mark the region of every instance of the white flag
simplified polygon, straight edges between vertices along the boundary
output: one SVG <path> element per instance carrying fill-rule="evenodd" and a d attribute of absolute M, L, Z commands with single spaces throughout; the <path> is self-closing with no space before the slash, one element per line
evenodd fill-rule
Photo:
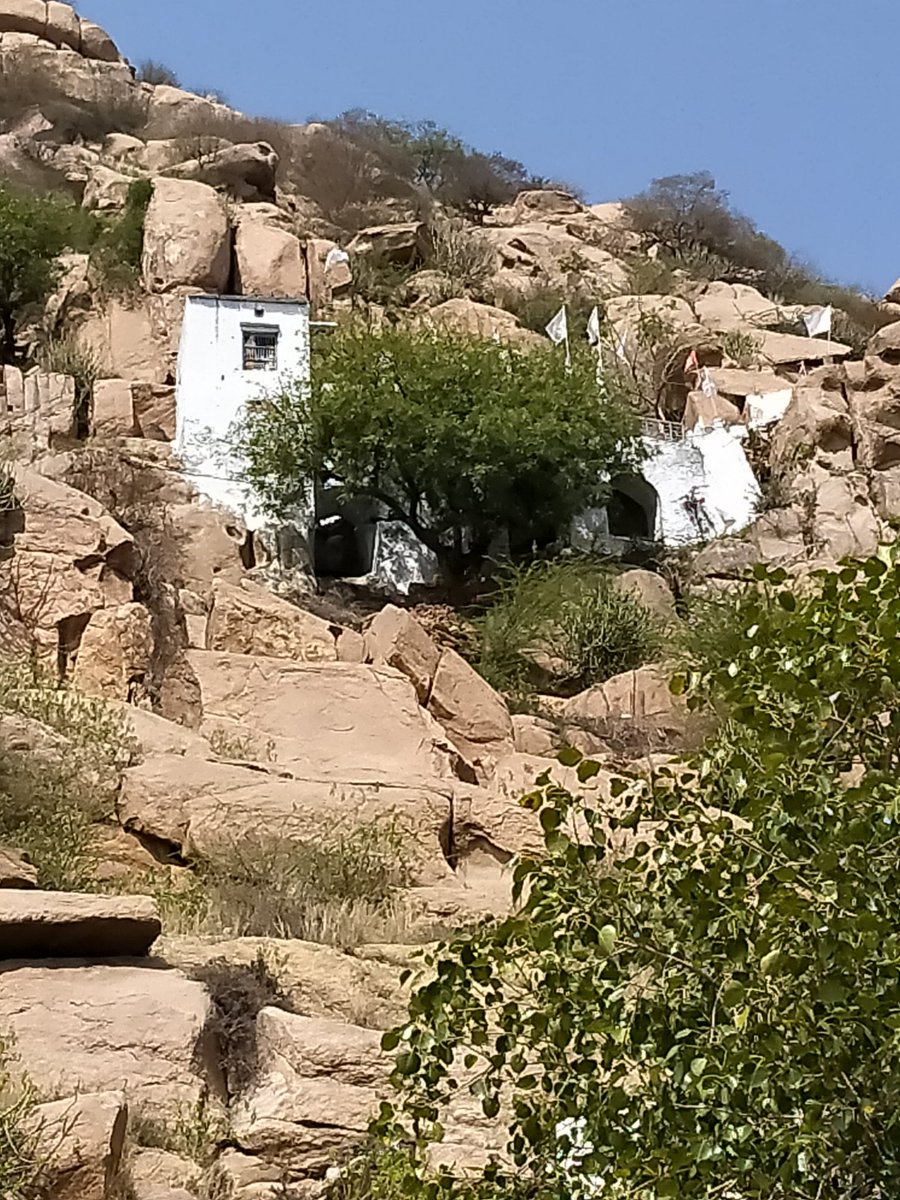
<path fill-rule="evenodd" d="M 614 348 L 617 357 L 624 362 L 628 363 L 628 346 L 627 341 L 628 331 L 624 329 L 622 330 L 614 330 Z"/>
<path fill-rule="evenodd" d="M 557 345 L 564 342 L 568 342 L 568 331 L 566 307 L 564 304 L 546 327 L 546 333 L 553 343 Z"/>
<path fill-rule="evenodd" d="M 595 306 L 592 310 L 587 323 L 587 337 L 588 341 L 591 346 L 599 346 L 601 335 L 600 318 L 599 309 Z"/>
<path fill-rule="evenodd" d="M 326 272 L 333 267 L 343 263 L 349 263 L 349 254 L 338 246 L 334 246 L 327 253 L 324 263 L 324 269 Z"/>
<path fill-rule="evenodd" d="M 809 337 L 815 337 L 824 333 L 831 336 L 833 310 L 831 305 L 817 308 L 805 314 L 803 318 Z"/>
<path fill-rule="evenodd" d="M 702 368 L 701 385 L 701 391 L 707 398 L 714 399 L 718 394 L 716 385 L 710 375 L 708 368 Z"/>

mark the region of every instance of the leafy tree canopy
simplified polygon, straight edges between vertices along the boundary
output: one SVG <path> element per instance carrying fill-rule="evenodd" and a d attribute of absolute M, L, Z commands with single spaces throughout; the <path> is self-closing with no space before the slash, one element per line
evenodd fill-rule
<path fill-rule="evenodd" d="M 696 705 L 716 702 L 724 722 L 710 747 L 685 768 L 614 781 L 606 801 L 592 788 L 600 768 L 571 751 L 560 756 L 578 771 L 580 799 L 546 778 L 522 803 L 538 812 L 546 837 L 546 857 L 514 867 L 519 914 L 471 933 L 435 953 L 431 981 L 414 993 L 407 1026 L 385 1036 L 385 1048 L 397 1048 L 398 1102 L 384 1105 L 375 1129 L 389 1144 L 409 1147 L 402 1187 L 427 1197 L 483 1195 L 487 1186 L 506 1195 L 759 1200 L 887 1200 L 900 1194 L 900 948 L 900 893 L 897 886 L 900 743 L 900 554 L 886 549 L 794 593 L 784 572 L 757 568 L 757 588 L 735 604 L 734 618 L 743 634 L 734 654 L 673 682 Z M 426 1147 L 441 1136 L 440 1118 L 464 1070 L 488 1117 L 503 1113 L 508 1121 L 510 1167 L 496 1166 L 474 1181 L 425 1168 Z"/>
<path fill-rule="evenodd" d="M 368 497 L 381 503 L 391 519 L 402 521 L 434 552 L 447 575 L 458 578 L 480 565 L 497 535 L 508 533 L 512 544 L 530 549 L 533 539 L 553 539 L 578 511 L 602 498 L 605 478 L 626 470 L 639 459 L 636 418 L 624 403 L 598 394 L 593 357 L 580 355 L 567 373 L 560 351 L 509 349 L 493 342 L 443 334 L 392 329 L 379 333 L 350 326 L 336 333 L 315 365 L 313 386 L 295 384 L 248 410 L 237 433 L 236 448 L 248 463 L 248 481 L 276 515 L 287 511 L 307 480 L 327 474 L 339 481 L 347 497 Z"/>

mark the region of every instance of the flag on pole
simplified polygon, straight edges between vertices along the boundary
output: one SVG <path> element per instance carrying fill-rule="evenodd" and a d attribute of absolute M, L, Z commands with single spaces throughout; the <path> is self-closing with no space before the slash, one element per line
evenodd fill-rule
<path fill-rule="evenodd" d="M 816 308 L 805 314 L 803 318 L 809 338 L 815 337 L 824 333 L 830 337 L 832 327 L 833 307 L 829 306 Z"/>
<path fill-rule="evenodd" d="M 587 338 L 590 345 L 599 347 L 601 335 L 600 318 L 599 309 L 596 305 L 592 310 L 588 319 L 587 328 Z"/>
<path fill-rule="evenodd" d="M 718 394 L 716 385 L 710 375 L 708 368 L 704 367 L 701 374 L 701 391 L 707 398 L 714 399 Z"/>
<path fill-rule="evenodd" d="M 628 333 L 627 329 L 614 329 L 614 349 L 617 357 L 624 362 L 628 364 L 628 350 L 627 339 Z"/>
<path fill-rule="evenodd" d="M 571 365 L 571 359 L 566 306 L 564 304 L 547 326 L 546 331 L 548 336 L 555 345 L 565 344 L 565 363 L 567 370 Z"/>
<path fill-rule="evenodd" d="M 700 366 L 698 356 L 695 348 L 693 348 L 687 358 L 684 368 L 685 374 L 691 373 L 697 375 L 700 373 Z"/>

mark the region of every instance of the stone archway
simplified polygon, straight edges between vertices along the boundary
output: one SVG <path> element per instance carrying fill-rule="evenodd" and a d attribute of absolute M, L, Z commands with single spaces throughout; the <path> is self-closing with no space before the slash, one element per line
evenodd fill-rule
<path fill-rule="evenodd" d="M 636 540 L 655 540 L 659 507 L 659 497 L 655 489 L 641 475 L 621 475 L 611 481 L 611 495 L 606 507 L 609 532 L 611 536 Z"/>

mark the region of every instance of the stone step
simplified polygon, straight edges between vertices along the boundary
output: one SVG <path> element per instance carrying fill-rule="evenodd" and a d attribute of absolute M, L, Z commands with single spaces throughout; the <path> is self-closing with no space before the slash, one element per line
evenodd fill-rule
<path fill-rule="evenodd" d="M 138 895 L 116 896 L 24 890 L 0 890 L 0 960 L 20 959 L 77 958 L 95 959 L 145 956 L 162 929 L 156 902 L 152 898 Z"/>

